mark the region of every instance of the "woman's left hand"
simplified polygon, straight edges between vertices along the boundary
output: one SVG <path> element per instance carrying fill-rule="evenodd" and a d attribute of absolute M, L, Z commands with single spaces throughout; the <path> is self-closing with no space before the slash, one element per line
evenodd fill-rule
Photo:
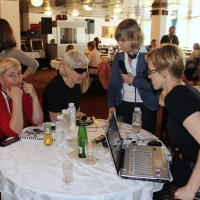
<path fill-rule="evenodd" d="M 23 89 L 26 94 L 30 94 L 31 98 L 37 97 L 36 91 L 35 90 L 32 84 L 28 83 L 24 81 L 23 82 Z"/>
<path fill-rule="evenodd" d="M 132 85 L 134 78 L 134 76 L 130 73 L 126 74 L 121 74 L 122 78 L 125 83 L 130 84 Z"/>

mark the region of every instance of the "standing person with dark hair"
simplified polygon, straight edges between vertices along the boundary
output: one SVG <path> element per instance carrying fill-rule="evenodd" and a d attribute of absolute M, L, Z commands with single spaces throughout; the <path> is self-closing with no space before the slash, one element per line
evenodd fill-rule
<path fill-rule="evenodd" d="M 147 64 L 144 57 L 148 51 L 143 43 L 144 41 L 144 35 L 141 29 L 136 20 L 132 19 L 126 19 L 121 22 L 116 29 L 115 38 L 122 52 L 117 52 L 112 63 L 112 71 L 108 89 L 108 98 L 109 114 L 112 110 L 118 116 L 122 116 L 124 123 L 132 124 L 132 115 L 135 107 L 140 107 L 142 112 L 142 128 L 154 134 L 156 125 L 157 117 L 157 111 L 159 107 L 159 96 L 160 92 L 154 90 L 151 84 L 148 80 L 143 77 L 143 73 L 147 70 Z M 121 59 L 125 64 L 126 69 L 129 74 L 123 74 L 120 68 L 119 62 Z"/>
<path fill-rule="evenodd" d="M 153 199 L 158 200 L 163 199 L 163 195 L 169 195 L 171 187 L 179 188 L 175 194 L 175 199 L 189 200 L 193 200 L 196 193 L 196 197 L 200 198 L 200 176 L 200 135 L 200 128 L 199 124 L 200 120 L 200 93 L 192 86 L 185 84 L 182 79 L 185 67 L 185 59 L 182 51 L 178 46 L 171 44 L 165 44 L 152 50 L 146 55 L 146 59 L 148 62 L 148 77 L 151 79 L 154 89 L 162 89 L 166 92 L 165 103 L 168 113 L 168 133 L 170 138 L 173 143 L 180 151 L 183 157 L 184 158 L 170 164 L 170 170 L 173 177 L 173 181 L 164 185 L 162 190 L 153 194 Z"/>
<path fill-rule="evenodd" d="M 97 50 L 100 51 L 99 49 L 99 45 L 101 42 L 101 40 L 97 37 L 95 38 L 94 39 L 94 40 L 96 44 L 95 45 Z"/>
<path fill-rule="evenodd" d="M 15 38 L 13 32 L 13 30 L 8 22 L 4 19 L 0 18 L 0 59 L 7 57 L 9 57 L 17 59 L 19 62 L 27 67 L 26 71 L 25 71 L 22 76 L 25 80 L 27 76 L 34 73 L 39 66 L 39 65 L 38 61 L 27 55 L 22 51 L 15 47 L 17 46 Z"/>
<path fill-rule="evenodd" d="M 179 40 L 177 36 L 175 35 L 174 35 L 176 28 L 173 26 L 172 25 L 169 29 L 169 34 L 168 35 L 164 35 L 161 39 L 160 44 L 167 43 L 169 43 L 179 45 Z"/>

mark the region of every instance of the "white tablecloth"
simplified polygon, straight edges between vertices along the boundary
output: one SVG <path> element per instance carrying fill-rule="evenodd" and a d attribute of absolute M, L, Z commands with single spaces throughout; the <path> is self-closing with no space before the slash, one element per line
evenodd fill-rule
<path fill-rule="evenodd" d="M 45 52 L 43 51 L 39 51 L 35 52 L 23 52 L 27 55 L 28 55 L 33 58 L 45 58 Z"/>
<path fill-rule="evenodd" d="M 55 146 L 47 147 L 43 145 L 43 141 L 29 140 L 22 139 L 22 140 L 11 145 L 0 149 L 0 167 L 1 171 L 2 195 L 2 200 L 83 200 L 146 200 L 151 200 L 153 191 L 161 190 L 163 184 L 147 181 L 129 180 L 118 177 L 110 157 L 108 150 L 99 146 L 96 155 L 98 159 L 95 164 L 89 166 L 84 159 L 77 159 L 75 162 L 75 176 L 74 181 L 75 187 L 70 190 L 64 190 L 62 187 L 61 166 L 60 161 L 63 156 L 69 155 L 73 157 L 77 157 L 77 143 L 75 139 L 77 136 L 77 132 L 73 137 L 67 148 L 60 150 Z M 106 131 L 102 128 L 88 128 L 88 137 L 91 139 L 104 133 Z M 140 135 L 141 139 L 151 140 L 157 137 L 143 130 Z M 124 123 L 122 137 L 126 137 L 126 133 L 131 133 L 131 126 Z M 105 124 L 105 121 L 99 120 L 100 121 Z"/>
<path fill-rule="evenodd" d="M 59 70 L 61 61 L 59 61 L 55 59 L 50 61 L 50 66 L 51 64 L 52 68 L 56 68 L 54 69 Z"/>

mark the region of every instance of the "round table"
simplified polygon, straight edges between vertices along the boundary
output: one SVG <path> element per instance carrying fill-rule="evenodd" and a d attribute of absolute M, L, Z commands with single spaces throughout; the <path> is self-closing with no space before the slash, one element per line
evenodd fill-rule
<path fill-rule="evenodd" d="M 56 68 L 54 69 L 59 70 L 61 62 L 60 60 L 53 59 L 55 60 L 51 60 L 50 62 L 50 66 L 51 64 L 52 68 Z"/>
<path fill-rule="evenodd" d="M 61 150 L 54 145 L 49 147 L 44 146 L 42 140 L 32 140 L 22 139 L 18 142 L 6 147 L 0 147 L 0 163 L 2 192 L 2 199 L 9 200 L 23 200 L 28 199 L 47 200 L 89 200 L 109 200 L 113 199 L 118 200 L 150 200 L 154 191 L 158 191 L 162 188 L 163 184 L 149 181 L 129 180 L 118 177 L 110 157 L 108 150 L 99 145 L 96 154 L 97 159 L 93 165 L 89 165 L 86 160 L 77 156 L 77 131 L 72 137 L 66 148 L 62 149 Z M 69 156 L 75 158 L 75 167 L 74 188 L 70 190 L 65 190 L 62 188 L 61 159 L 64 156 Z M 98 120 L 97 127 L 93 126 L 87 128 L 88 136 L 89 140 L 105 133 L 106 120 Z M 142 130 L 139 137 L 147 141 L 157 138 L 146 131 Z M 126 133 L 131 133 L 132 126 L 127 124 L 123 124 L 122 138 L 126 138 Z"/>

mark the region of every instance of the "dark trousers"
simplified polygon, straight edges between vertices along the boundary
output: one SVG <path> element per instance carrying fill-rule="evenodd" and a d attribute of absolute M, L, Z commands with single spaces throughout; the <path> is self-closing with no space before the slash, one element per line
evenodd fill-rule
<path fill-rule="evenodd" d="M 184 159 L 182 159 L 175 162 L 170 165 L 170 170 L 173 177 L 173 181 L 169 183 L 164 184 L 163 189 L 160 191 L 153 193 L 153 200 L 162 200 L 164 195 L 170 195 L 170 191 L 171 187 L 173 187 L 177 188 L 177 189 L 186 185 L 192 173 L 192 170 L 190 166 L 190 162 Z"/>
<path fill-rule="evenodd" d="M 155 131 L 157 119 L 157 110 L 151 110 L 146 107 L 143 103 L 136 103 L 136 107 L 140 107 L 141 108 L 142 116 L 142 129 L 146 130 L 151 133 L 154 134 L 155 134 Z M 135 104 L 134 102 L 130 102 L 122 101 L 122 103 L 121 104 L 116 106 L 116 115 L 118 116 L 122 116 L 123 118 L 123 122 L 132 125 L 132 117 L 135 106 Z"/>

